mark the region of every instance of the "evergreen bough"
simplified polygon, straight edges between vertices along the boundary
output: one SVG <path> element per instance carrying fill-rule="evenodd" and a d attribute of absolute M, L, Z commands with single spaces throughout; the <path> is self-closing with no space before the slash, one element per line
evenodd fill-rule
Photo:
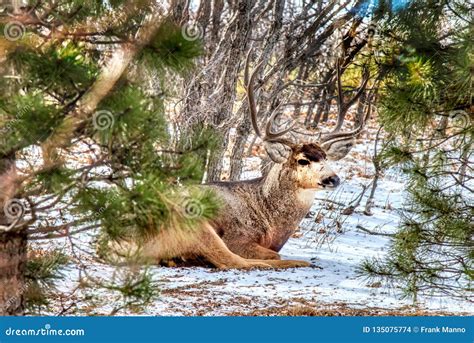
<path fill-rule="evenodd" d="M 6 166 L 8 161 L 14 161 L 19 168 L 19 183 L 13 199 L 21 208 L 11 208 L 14 218 L 9 223 L 8 232 L 22 232 L 30 239 L 50 239 L 69 236 L 71 243 L 88 252 L 94 251 L 97 240 L 134 239 L 138 241 L 162 230 L 195 230 L 201 221 L 211 218 L 217 212 L 217 201 L 212 193 L 192 186 L 202 181 L 207 156 L 216 144 L 213 131 L 198 125 L 184 136 L 173 122 L 167 99 L 172 96 L 185 74 L 193 71 L 193 62 L 202 52 L 201 42 L 183 35 L 181 27 L 165 16 L 165 12 L 155 1 L 101 1 L 75 0 L 71 1 L 33 1 L 0 20 L 1 75 L 0 112 L 0 161 Z M 156 293 L 150 274 L 142 270 L 131 270 L 129 274 L 104 282 L 97 279 L 92 284 L 123 293 L 124 304 L 137 305 L 138 300 L 150 301 Z M 54 275 L 59 275 L 58 266 L 69 261 L 47 253 L 45 262 L 38 262 L 38 256 L 29 262 L 25 277 L 34 281 L 24 283 L 30 289 L 52 284 L 39 279 L 54 280 Z M 121 48 L 125 54 L 135 52 L 110 91 L 104 92 L 97 86 L 108 70 L 110 76 L 114 72 L 108 64 Z M 76 235 L 88 231 L 94 236 L 87 248 L 75 239 Z M 80 106 L 98 96 L 97 106 L 90 111 Z M 31 300 L 38 306 L 48 303 L 35 291 Z M 92 275 L 88 280 L 81 280 L 81 286 L 91 285 Z M 147 39 L 136 38 L 148 35 Z"/>
<path fill-rule="evenodd" d="M 472 69 L 474 52 L 472 42 L 473 30 L 470 5 L 462 1 L 423 1 L 413 0 L 395 11 L 381 15 L 379 37 L 383 53 L 379 57 L 380 66 L 388 71 L 380 97 L 379 119 L 390 139 L 382 157 L 387 165 L 399 167 L 408 177 L 408 193 L 403 210 L 399 230 L 389 247 L 385 259 L 367 259 L 361 266 L 361 272 L 370 278 L 383 279 L 403 288 L 406 295 L 416 299 L 419 293 L 442 294 L 467 298 L 472 291 L 474 251 L 474 188 L 472 164 L 474 136 L 472 105 Z"/>

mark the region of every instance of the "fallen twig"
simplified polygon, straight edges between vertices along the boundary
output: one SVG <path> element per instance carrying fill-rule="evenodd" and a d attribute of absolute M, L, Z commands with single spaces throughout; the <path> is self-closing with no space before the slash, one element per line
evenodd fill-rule
<path fill-rule="evenodd" d="M 393 237 L 396 235 L 394 234 L 379 232 L 375 232 L 368 229 L 360 225 L 356 225 L 356 228 L 367 233 L 371 235 L 377 235 L 384 236 Z"/>

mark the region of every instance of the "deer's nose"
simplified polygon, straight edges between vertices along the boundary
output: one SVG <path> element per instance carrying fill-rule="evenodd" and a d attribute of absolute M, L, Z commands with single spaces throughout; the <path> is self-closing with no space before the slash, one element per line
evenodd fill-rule
<path fill-rule="evenodd" d="M 340 184 L 340 179 L 337 175 L 333 175 L 333 176 L 328 177 L 322 180 L 322 184 L 325 186 L 331 187 L 335 188 L 336 187 Z"/>

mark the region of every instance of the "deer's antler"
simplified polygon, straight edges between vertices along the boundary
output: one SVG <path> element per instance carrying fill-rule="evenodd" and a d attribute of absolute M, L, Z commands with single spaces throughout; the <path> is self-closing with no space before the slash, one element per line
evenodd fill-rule
<path fill-rule="evenodd" d="M 252 126 L 257 136 L 263 140 L 266 152 L 274 162 L 283 163 L 289 155 L 289 148 L 294 146 L 294 142 L 290 139 L 283 137 L 286 134 L 294 130 L 295 122 L 286 128 L 276 132 L 272 132 L 272 126 L 278 113 L 275 109 L 266 123 L 265 130 L 263 136 L 258 124 L 257 116 L 258 112 L 255 101 L 254 86 L 256 77 L 264 61 L 259 63 L 251 73 L 249 72 L 250 66 L 250 55 L 252 51 L 249 51 L 246 58 L 244 74 L 244 80 Z M 369 78 L 368 70 L 365 70 L 362 82 L 356 95 L 351 98 L 348 102 L 344 102 L 342 93 L 341 80 L 341 73 L 338 65 L 337 75 L 338 87 L 338 122 L 336 128 L 330 133 L 324 134 L 318 133 L 318 142 L 325 151 L 330 159 L 336 160 L 346 156 L 353 146 L 356 136 L 363 130 L 366 120 L 362 121 L 357 129 L 347 132 L 338 132 L 341 126 L 347 111 L 360 96 L 365 89 Z"/>
<path fill-rule="evenodd" d="M 258 64 L 249 77 L 249 70 L 251 50 L 247 54 L 244 73 L 244 80 L 251 119 L 253 128 L 257 136 L 261 138 L 265 142 L 272 142 L 290 145 L 293 143 L 289 140 L 282 137 L 292 130 L 295 124 L 294 123 L 289 127 L 280 131 L 274 132 L 272 130 L 273 123 L 278 113 L 274 111 L 268 120 L 265 127 L 265 135 L 262 135 L 258 125 L 257 117 L 258 111 L 256 107 L 254 91 L 254 85 L 257 74 L 263 63 L 263 60 Z"/>

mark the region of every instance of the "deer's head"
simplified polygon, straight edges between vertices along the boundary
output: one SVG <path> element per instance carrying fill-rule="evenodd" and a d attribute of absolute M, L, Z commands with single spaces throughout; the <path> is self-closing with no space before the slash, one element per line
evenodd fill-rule
<path fill-rule="evenodd" d="M 257 135 L 263 140 L 265 150 L 272 161 L 281 165 L 283 172 L 287 174 L 286 178 L 294 182 L 296 187 L 302 189 L 312 189 L 335 188 L 339 185 L 340 179 L 329 165 L 329 161 L 339 160 L 346 156 L 349 152 L 354 144 L 355 137 L 362 129 L 362 124 L 358 129 L 344 133 L 340 132 L 328 134 L 319 137 L 318 142 L 295 143 L 293 140 L 283 137 L 288 133 L 293 130 L 293 125 L 278 132 L 272 131 L 272 125 L 278 112 L 274 112 L 266 123 L 265 132 L 262 134 L 258 126 L 257 119 L 257 111 L 255 101 L 253 86 L 257 71 L 261 65 L 260 63 L 249 78 L 249 53 L 246 63 L 244 76 L 248 102 L 252 125 Z"/>

